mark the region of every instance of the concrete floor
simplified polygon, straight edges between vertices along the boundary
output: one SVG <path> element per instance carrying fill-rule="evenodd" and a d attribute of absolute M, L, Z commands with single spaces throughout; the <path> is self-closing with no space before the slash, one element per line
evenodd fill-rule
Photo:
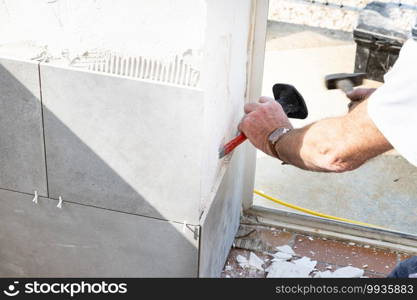
<path fill-rule="evenodd" d="M 288 202 L 325 213 L 381 226 L 390 229 L 417 235 L 417 170 L 394 151 L 381 156 L 352 172 L 341 174 L 322 174 L 303 171 L 290 166 L 281 166 L 279 162 L 258 151 L 255 187 L 270 195 Z M 273 83 L 290 83 L 296 86 L 307 102 L 310 114 L 307 120 L 296 120 L 292 123 L 298 127 L 326 117 L 341 115 L 347 112 L 348 99 L 338 90 L 326 91 L 323 82 L 324 76 L 331 73 L 353 72 L 356 45 L 348 33 L 270 22 L 268 36 L 264 75 L 263 94 L 271 96 Z M 288 209 L 255 195 L 254 204 L 286 210 Z M 366 82 L 370 86 L 379 86 L 374 82 Z"/>

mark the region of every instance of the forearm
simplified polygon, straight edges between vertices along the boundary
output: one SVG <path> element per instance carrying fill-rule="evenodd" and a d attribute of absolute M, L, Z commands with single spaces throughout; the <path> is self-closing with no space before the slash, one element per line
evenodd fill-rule
<path fill-rule="evenodd" d="M 392 148 L 375 126 L 367 114 L 367 104 L 366 101 L 359 105 L 356 109 L 347 115 L 342 117 L 325 119 L 317 122 L 305 127 L 291 131 L 280 139 L 276 145 L 276 149 L 280 158 L 285 162 L 307 170 L 331 172 L 340 172 L 352 170 L 358 167 L 371 158 L 376 156 Z"/>
<path fill-rule="evenodd" d="M 333 127 L 339 125 L 340 120 L 336 119 L 325 119 L 299 129 L 295 129 L 281 138 L 276 145 L 276 149 L 280 159 L 285 162 L 303 169 L 314 171 L 329 172 L 338 172 L 343 171 L 347 168 L 339 158 L 341 149 L 345 147 L 337 135 L 338 130 Z M 353 161 L 351 160 L 348 162 L 353 166 Z M 355 165 L 359 163 L 355 161 Z"/>

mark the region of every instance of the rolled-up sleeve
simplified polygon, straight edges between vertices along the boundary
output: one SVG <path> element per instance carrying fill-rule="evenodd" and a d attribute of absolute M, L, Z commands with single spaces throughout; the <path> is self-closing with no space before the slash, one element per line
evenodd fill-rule
<path fill-rule="evenodd" d="M 417 167 L 417 41 L 410 39 L 404 45 L 401 50 L 399 58 L 391 70 L 386 74 L 384 79 L 385 83 L 374 93 L 370 97 L 368 103 L 368 112 L 371 118 L 377 127 L 395 149 L 411 163 Z"/>

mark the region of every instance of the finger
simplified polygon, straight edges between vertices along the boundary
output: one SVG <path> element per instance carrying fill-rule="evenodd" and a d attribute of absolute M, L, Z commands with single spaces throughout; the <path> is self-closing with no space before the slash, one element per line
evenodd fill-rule
<path fill-rule="evenodd" d="M 365 99 L 369 96 L 370 92 L 370 89 L 366 88 L 357 88 L 345 95 L 352 101 L 361 101 Z"/>
<path fill-rule="evenodd" d="M 346 96 L 352 101 L 359 101 L 362 97 L 358 92 L 357 90 L 353 90 L 353 91 L 346 93 Z"/>
<path fill-rule="evenodd" d="M 249 103 L 244 106 L 244 112 L 247 114 L 254 111 L 259 108 L 260 104 L 258 103 Z"/>
<path fill-rule="evenodd" d="M 269 97 L 260 97 L 259 101 L 257 102 L 262 103 L 266 103 L 272 101 L 273 101 L 275 100 Z"/>
<path fill-rule="evenodd" d="M 244 123 L 247 116 L 246 116 L 242 117 L 242 118 L 239 124 L 238 125 L 238 129 L 239 131 L 244 133 Z"/>

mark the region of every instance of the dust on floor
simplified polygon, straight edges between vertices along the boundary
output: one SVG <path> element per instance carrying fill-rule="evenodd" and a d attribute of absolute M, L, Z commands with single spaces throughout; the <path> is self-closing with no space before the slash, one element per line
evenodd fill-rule
<path fill-rule="evenodd" d="M 400 253 L 388 250 L 375 248 L 368 245 L 359 245 L 352 242 L 329 239 L 317 236 L 310 236 L 303 234 L 289 231 L 285 229 L 258 225 L 247 225 L 241 224 L 234 245 L 230 252 L 221 277 L 226 278 L 255 278 L 278 277 L 364 277 L 375 278 L 387 276 L 399 261 L 406 259 L 411 255 L 404 253 Z"/>

